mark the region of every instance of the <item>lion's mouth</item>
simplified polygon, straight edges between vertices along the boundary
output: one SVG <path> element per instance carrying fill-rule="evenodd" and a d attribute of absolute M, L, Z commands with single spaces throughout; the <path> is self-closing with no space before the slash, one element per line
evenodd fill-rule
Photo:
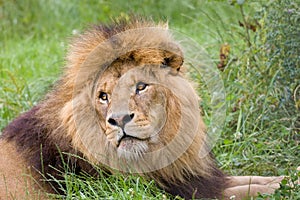
<path fill-rule="evenodd" d="M 137 140 L 138 141 L 143 141 L 147 139 L 143 139 L 133 136 L 129 135 L 124 132 L 124 135 L 119 139 L 118 139 L 117 143 L 117 147 L 119 147 L 122 141 L 124 142 L 129 141 L 133 141 Z"/>
<path fill-rule="evenodd" d="M 119 139 L 117 141 L 117 149 L 118 155 L 120 158 L 124 158 L 128 160 L 136 160 L 144 154 L 149 149 L 147 140 L 149 140 L 149 138 L 142 138 L 130 135 L 123 131 L 123 136 Z"/>

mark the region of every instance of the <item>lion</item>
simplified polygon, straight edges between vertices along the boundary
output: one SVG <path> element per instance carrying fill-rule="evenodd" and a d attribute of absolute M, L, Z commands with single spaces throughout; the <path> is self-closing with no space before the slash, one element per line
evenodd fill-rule
<path fill-rule="evenodd" d="M 259 193 L 273 193 L 283 177 L 237 176 L 228 176 L 218 168 L 208 145 L 208 139 L 205 125 L 200 115 L 199 98 L 191 82 L 185 74 L 184 56 L 180 46 L 172 37 L 166 24 L 134 17 L 130 20 L 116 21 L 110 25 L 101 25 L 92 27 L 72 41 L 66 58 L 64 73 L 44 99 L 30 110 L 22 114 L 14 120 L 4 129 L 0 139 L 0 199 L 48 199 L 47 193 L 60 193 L 59 186 L 47 181 L 48 177 L 61 179 L 64 164 L 68 163 L 75 173 L 86 172 L 95 176 L 93 165 L 100 166 L 105 171 L 112 173 L 116 169 L 124 173 L 137 173 L 147 178 L 155 180 L 158 185 L 168 193 L 186 198 L 208 198 L 229 199 L 234 195 L 236 200 L 251 196 L 255 196 Z"/>

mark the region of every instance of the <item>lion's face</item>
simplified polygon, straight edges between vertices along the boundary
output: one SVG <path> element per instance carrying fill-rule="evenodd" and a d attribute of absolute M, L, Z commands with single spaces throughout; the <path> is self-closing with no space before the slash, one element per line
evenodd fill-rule
<path fill-rule="evenodd" d="M 173 138 L 171 134 L 167 135 L 161 135 L 162 130 L 165 125 L 167 119 L 168 105 L 167 98 L 171 98 L 169 90 L 164 86 L 159 78 L 164 70 L 157 66 L 143 66 L 130 69 L 127 66 L 122 69 L 117 71 L 108 69 L 100 78 L 98 82 L 97 92 L 95 93 L 96 109 L 98 111 L 101 127 L 108 140 L 116 150 L 119 157 L 127 159 L 136 159 L 144 154 L 158 148 L 161 143 L 163 137 Z"/>
<path fill-rule="evenodd" d="M 183 57 L 179 46 L 172 42 L 168 36 L 163 40 L 158 39 L 164 35 L 164 31 L 154 29 L 146 30 L 134 32 L 130 31 L 104 42 L 91 53 L 77 69 L 76 74 L 73 75 L 74 83 L 72 97 L 64 106 L 60 114 L 63 125 L 72 141 L 72 145 L 76 150 L 81 151 L 88 160 L 96 164 L 102 164 L 124 171 L 128 171 L 126 165 L 138 172 L 153 171 L 166 167 L 181 157 L 186 150 L 190 147 L 196 136 L 200 119 L 199 113 L 198 96 L 188 80 L 184 78 L 182 71 Z M 152 35 L 159 32 L 157 39 Z M 147 34 L 147 40 L 144 39 Z"/>

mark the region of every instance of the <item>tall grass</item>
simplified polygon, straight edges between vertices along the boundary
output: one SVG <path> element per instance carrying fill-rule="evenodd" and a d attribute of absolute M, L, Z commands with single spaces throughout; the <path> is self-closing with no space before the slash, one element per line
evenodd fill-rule
<path fill-rule="evenodd" d="M 178 30 L 191 37 L 205 48 L 217 66 L 219 59 L 219 49 L 221 44 L 228 43 L 231 48 L 229 61 L 221 75 L 225 84 L 227 95 L 226 99 L 227 109 L 226 125 L 214 151 L 221 167 L 230 174 L 241 175 L 288 175 L 295 179 L 295 167 L 300 165 L 299 130 L 299 113 L 295 102 L 289 98 L 289 106 L 282 101 L 284 94 L 283 87 L 278 87 L 277 78 L 282 69 L 280 64 L 284 52 L 275 56 L 268 53 L 267 45 L 269 36 L 270 24 L 275 22 L 270 18 L 266 18 L 270 12 L 276 13 L 271 6 L 263 6 L 259 3 L 246 2 L 242 6 L 237 4 L 231 5 L 226 1 L 202 1 L 194 0 L 182 1 L 178 0 L 164 1 L 146 0 L 142 1 L 102 0 L 83 1 L 79 0 L 52 1 L 42 0 L 38 1 L 22 0 L 0 1 L 0 130 L 6 126 L 10 121 L 20 113 L 29 109 L 39 101 L 55 81 L 61 72 L 69 38 L 89 25 L 100 21 L 106 23 L 111 17 L 127 16 L 131 13 L 150 16 L 155 20 L 169 20 L 170 28 Z M 173 198 L 156 188 L 154 183 L 135 176 L 124 177 L 119 175 L 101 176 L 97 179 L 83 175 L 78 176 L 68 171 L 65 176 L 66 194 L 63 198 L 69 199 L 76 198 L 80 199 L 97 198 L 128 199 L 164 199 Z M 300 195 L 298 188 L 293 188 L 283 185 L 281 189 L 270 198 L 280 198 L 297 199 Z M 199 89 L 204 101 L 202 106 L 209 109 L 209 96 L 202 85 Z M 243 23 L 248 22 L 257 26 L 256 32 L 239 25 L 239 21 Z M 296 71 L 294 87 L 298 85 L 300 80 L 299 71 Z M 288 63 L 299 70 L 299 64 Z M 276 47 L 280 48 L 284 41 L 280 41 Z M 294 8 L 299 14 L 299 6 Z M 284 7 L 286 1 L 280 1 Z"/>

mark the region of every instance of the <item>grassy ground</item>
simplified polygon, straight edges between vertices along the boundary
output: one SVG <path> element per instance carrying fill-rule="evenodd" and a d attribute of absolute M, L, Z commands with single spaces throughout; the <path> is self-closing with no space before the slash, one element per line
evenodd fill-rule
<path fill-rule="evenodd" d="M 90 24 L 100 22 L 108 22 L 111 17 L 126 16 L 130 13 L 136 13 L 146 16 L 150 16 L 155 20 L 168 20 L 171 29 L 179 30 L 199 43 L 206 49 L 213 60 L 218 63 L 220 46 L 225 43 L 230 44 L 231 50 L 229 62 L 222 75 L 227 94 L 227 114 L 225 127 L 221 137 L 215 147 L 214 152 L 220 165 L 228 174 L 243 175 L 286 175 L 296 178 L 294 174 L 296 166 L 300 165 L 299 130 L 299 112 L 295 103 L 285 104 L 282 99 L 285 93 L 276 80 L 276 76 L 281 70 L 280 65 L 274 65 L 268 68 L 269 55 L 262 53 L 266 34 L 247 30 L 239 25 L 239 21 L 245 24 L 243 20 L 252 19 L 255 26 L 254 16 L 257 11 L 262 8 L 260 4 L 248 2 L 243 8 L 243 13 L 238 5 L 232 6 L 227 2 L 188 0 L 157 1 L 151 0 L 126 2 L 121 0 L 105 1 L 56 0 L 50 1 L 43 0 L 37 1 L 22 0 L 8 1 L 0 0 L 0 126 L 0 130 L 6 126 L 10 121 L 20 113 L 29 109 L 38 102 L 58 77 L 64 64 L 64 57 L 69 38 L 76 32 L 80 31 Z M 154 183 L 132 176 L 127 177 L 113 176 L 108 179 L 99 179 L 75 177 L 72 173 L 68 173 L 66 177 L 67 189 L 67 199 L 74 197 L 82 199 L 108 197 L 115 199 L 167 199 L 171 197 L 156 188 Z M 284 186 L 271 198 L 278 199 L 300 199 L 300 194 L 297 188 L 290 188 Z M 209 110 L 208 93 L 201 91 L 204 101 L 203 107 Z M 300 77 L 296 74 L 296 84 Z"/>

